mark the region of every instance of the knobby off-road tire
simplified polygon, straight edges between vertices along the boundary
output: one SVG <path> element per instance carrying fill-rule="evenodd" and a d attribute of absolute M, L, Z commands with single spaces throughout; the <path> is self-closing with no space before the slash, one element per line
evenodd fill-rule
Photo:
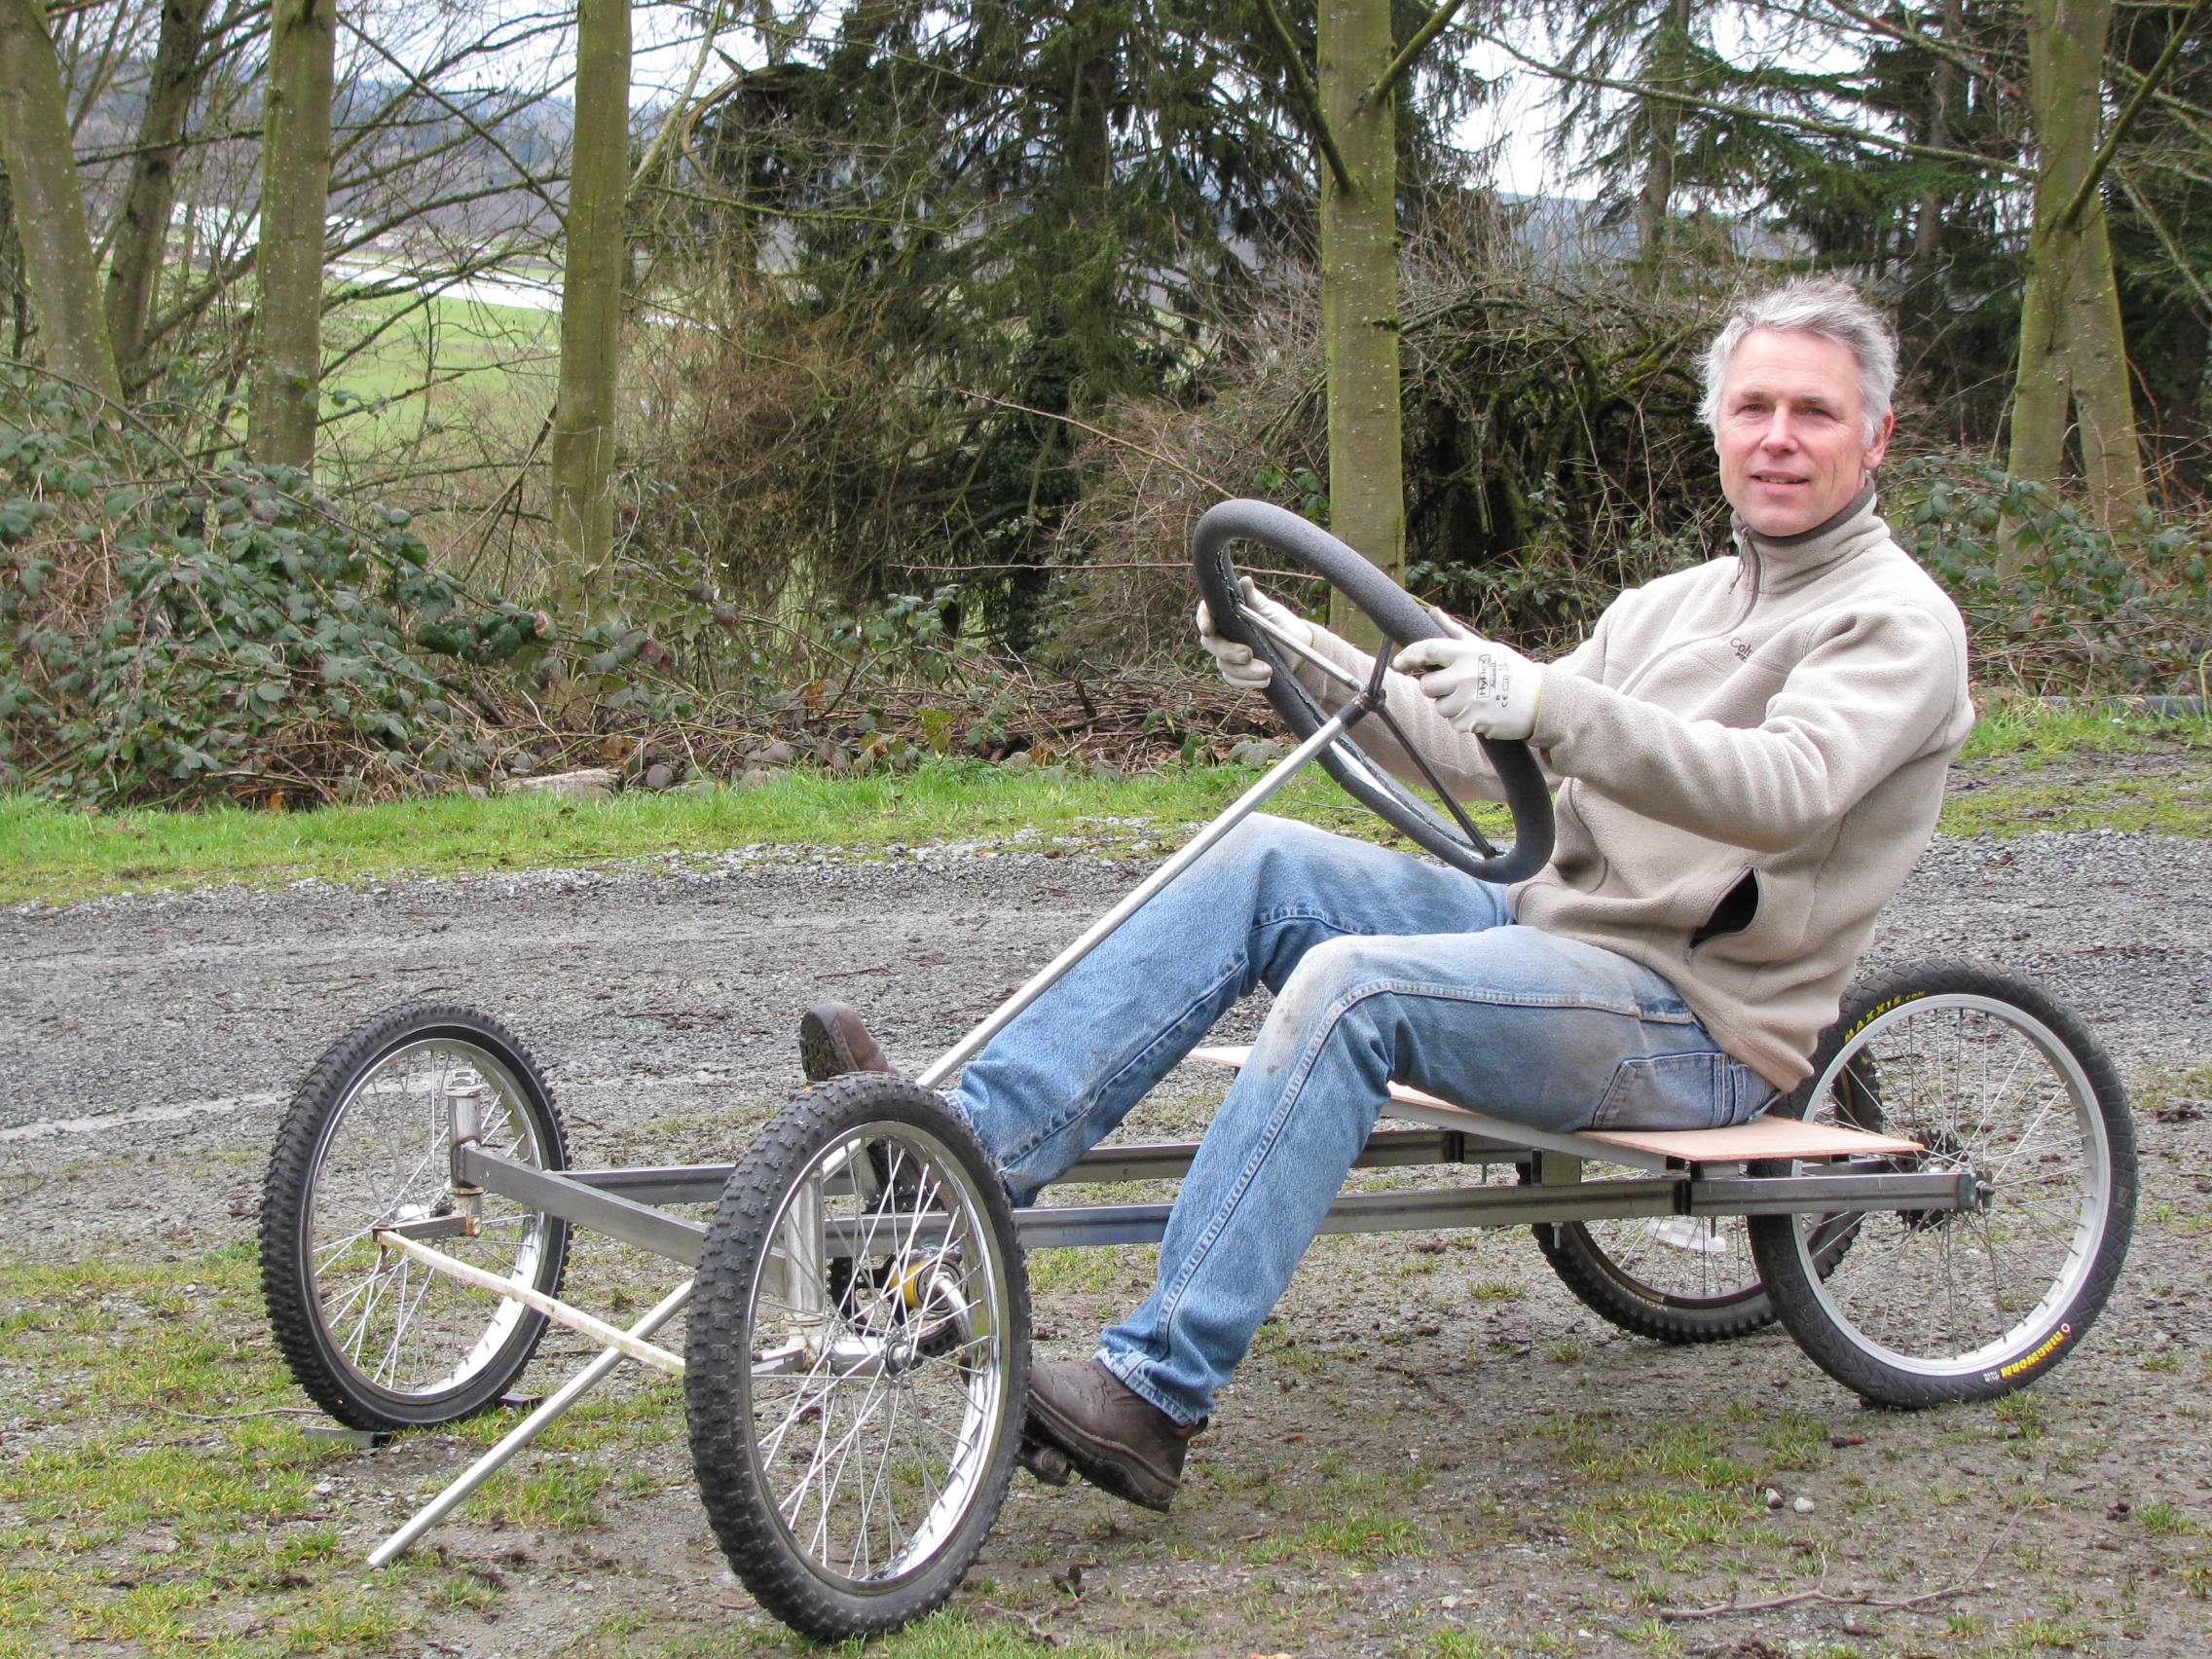
<path fill-rule="evenodd" d="M 1844 1019 L 1815 1057 L 1815 1084 L 1826 1088 L 1873 1061 L 1886 1131 L 1922 1142 L 1925 1153 L 1894 1161 L 1897 1169 L 1973 1172 L 1983 1198 L 1976 1209 L 1869 1212 L 1840 1217 L 1755 1216 L 1750 1225 L 1753 1252 L 1781 1317 L 1806 1353 L 1838 1382 L 1874 1403 L 1909 1409 L 2004 1395 L 2037 1379 L 2078 1346 L 2107 1302 L 2128 1246 L 2137 1189 L 2135 1138 L 2124 1092 L 2110 1060 L 2078 1018 L 2036 986 L 1974 963 L 1942 960 L 1896 970 L 1862 988 L 1847 1003 Z M 1848 1254 L 1825 1276 L 1814 1265 L 1839 1229 L 1850 1233 Z M 1753 1173 L 1788 1173 L 1788 1165 L 1754 1165 Z"/>
<path fill-rule="evenodd" d="M 1662 1342 L 1680 1346 L 1735 1339 L 1763 1329 L 1779 1317 L 1751 1252 L 1746 1217 L 1671 1217 L 1538 1224 L 1531 1229 L 1536 1244 L 1560 1279 L 1583 1304 L 1623 1330 Z M 1768 1111 L 1769 1116 L 1806 1119 L 1874 1131 L 1883 1127 L 1877 1090 L 1866 1086 L 1871 1064 L 1863 1060 L 1858 1070 L 1839 1074 L 1824 1086 L 1821 1070 Z M 1831 1272 L 1852 1243 L 1853 1230 L 1830 1217 L 1815 1236 L 1823 1274 Z M 1822 1037 L 1820 1053 L 1839 1046 L 1848 1023 L 1842 1018 Z"/>
<path fill-rule="evenodd" d="M 480 1084 L 481 1147 L 523 1163 L 553 1170 L 568 1164 L 563 1125 L 549 1090 L 528 1050 L 496 1018 L 460 1006 L 418 1002 L 379 1013 L 343 1036 L 314 1064 L 281 1122 L 263 1187 L 260 1229 L 264 1295 L 276 1344 L 298 1382 L 331 1417 L 357 1429 L 387 1429 L 453 1422 L 496 1404 L 523 1370 L 546 1325 L 544 1315 L 436 1272 L 376 1241 L 377 1225 L 451 1216 L 466 1204 L 450 1191 L 450 1089 Z M 448 1235 L 425 1240 L 433 1248 L 550 1295 L 559 1292 L 566 1263 L 567 1224 L 486 1193 L 477 1235 Z"/>
<path fill-rule="evenodd" d="M 1019 1448 L 1029 1363 L 1028 1291 L 1009 1202 L 987 1154 L 942 1097 L 895 1076 L 858 1072 L 804 1089 L 756 1140 L 728 1180 L 702 1252 L 687 1333 L 685 1384 L 691 1455 L 701 1496 L 727 1561 L 763 1607 L 811 1639 L 836 1641 L 894 1630 L 942 1604 L 962 1579 L 998 1514 Z"/>

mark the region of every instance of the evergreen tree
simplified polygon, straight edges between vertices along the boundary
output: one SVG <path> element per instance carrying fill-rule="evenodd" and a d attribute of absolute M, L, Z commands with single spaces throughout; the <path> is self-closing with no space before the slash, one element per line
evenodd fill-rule
<path fill-rule="evenodd" d="M 952 12 L 905 0 L 860 0 L 826 39 L 786 44 L 768 67 L 740 77 L 700 128 L 692 153 L 743 224 L 723 253 L 739 281 L 762 272 L 788 321 L 832 319 L 927 416 L 894 426 L 899 454 L 878 456 L 879 478 L 896 477 L 904 507 L 892 545 L 943 548 L 945 564 L 968 567 L 988 626 L 1018 645 L 1033 632 L 1046 548 L 1080 485 L 1072 462 L 1080 428 L 1124 396 L 1191 398 L 1218 345 L 1217 324 L 1310 254 L 1312 164 L 1257 6 L 1166 0 L 1026 0 Z M 1444 133 L 1472 82 L 1444 72 L 1424 85 L 1420 114 L 1400 124 L 1406 191 L 1417 196 L 1452 168 Z M 852 590 L 886 586 L 882 514 L 864 516 L 873 544 L 823 548 L 823 573 Z M 1310 51 L 1311 18 L 1294 23 Z"/>

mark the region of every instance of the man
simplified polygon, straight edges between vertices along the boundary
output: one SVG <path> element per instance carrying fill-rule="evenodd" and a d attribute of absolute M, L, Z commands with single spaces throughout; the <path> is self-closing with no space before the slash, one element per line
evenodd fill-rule
<path fill-rule="evenodd" d="M 1557 849 L 1547 868 L 1507 892 L 1409 856 L 1273 819 L 1251 818 L 1030 1008 L 973 1061 L 952 1095 L 1022 1203 L 1105 1135 L 1238 998 L 1265 983 L 1275 998 L 1257 1043 L 1207 1131 L 1174 1206 L 1150 1298 L 1103 1338 L 1095 1360 L 1036 1365 L 1028 1422 L 1095 1484 L 1155 1510 L 1168 1508 L 1190 1441 L 1305 1252 L 1396 1079 L 1534 1128 L 1723 1126 L 1752 1118 L 1799 1081 L 1881 908 L 1932 836 L 1948 763 L 1972 725 L 1964 631 L 1954 606 L 1888 535 L 1870 482 L 1892 431 L 1895 342 L 1879 316 L 1844 283 L 1804 280 L 1735 309 L 1708 352 L 1704 408 L 1735 523 L 1735 554 L 1622 594 L 1580 647 L 1548 667 L 1459 629 L 1396 655 L 1391 711 L 1456 791 L 1495 793 L 1475 735 L 1530 741 L 1559 786 Z M 853 1011 L 827 1005 L 801 1024 L 809 1075 L 886 1066 Z M 1248 588 L 1249 603 L 1318 655 L 1364 676 L 1371 659 Z M 1199 638 L 1232 684 L 1264 686 L 1270 668 L 1217 634 L 1200 607 Z"/>

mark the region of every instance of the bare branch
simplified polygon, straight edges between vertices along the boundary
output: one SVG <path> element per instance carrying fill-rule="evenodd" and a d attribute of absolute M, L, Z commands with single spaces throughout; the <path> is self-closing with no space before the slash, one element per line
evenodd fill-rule
<path fill-rule="evenodd" d="M 1463 4 L 1463 0 L 1441 0 L 1441 2 L 1373 84 L 1359 94 L 1354 108 L 1364 111 L 1375 98 L 1388 95 L 1409 71 L 1420 54 L 1449 23 Z"/>
<path fill-rule="evenodd" d="M 1339 186 L 1349 193 L 1357 187 L 1320 105 L 1319 96 L 1288 27 L 1273 0 L 1261 0 L 1261 9 L 1297 98 L 1303 108 L 1310 134 L 1321 151 Z"/>
<path fill-rule="evenodd" d="M 2203 18 L 2212 0 L 2197 0 L 2184 20 L 2172 31 L 2161 54 L 2124 106 L 2077 189 L 2052 228 L 2059 233 L 2069 233 L 2077 226 L 2101 178 L 2143 109 L 2178 56 L 2181 48 Z"/>

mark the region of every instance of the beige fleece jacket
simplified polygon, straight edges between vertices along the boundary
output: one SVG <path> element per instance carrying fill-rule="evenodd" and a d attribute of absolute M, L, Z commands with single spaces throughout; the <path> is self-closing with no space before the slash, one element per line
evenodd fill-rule
<path fill-rule="evenodd" d="M 1557 779 L 1558 844 L 1549 866 L 1512 893 L 1519 921 L 1622 953 L 1669 978 L 1720 1046 L 1785 1090 L 1801 1081 L 1884 903 L 1898 890 L 1934 834 L 1948 764 L 1972 727 L 1965 628 L 1951 600 L 1892 538 L 1868 488 L 1836 518 L 1796 537 L 1764 537 L 1737 524 L 1735 554 L 1622 593 L 1579 648 L 1547 667 L 1531 745 Z M 1448 727 L 1410 677 L 1388 676 L 1389 711 L 1456 792 L 1494 797 L 1499 790 L 1474 740 Z M 1364 748 L 1395 771 L 1404 758 L 1376 721 L 1356 733 Z M 1373 659 L 1325 633 L 1315 651 L 1363 675 Z"/>

